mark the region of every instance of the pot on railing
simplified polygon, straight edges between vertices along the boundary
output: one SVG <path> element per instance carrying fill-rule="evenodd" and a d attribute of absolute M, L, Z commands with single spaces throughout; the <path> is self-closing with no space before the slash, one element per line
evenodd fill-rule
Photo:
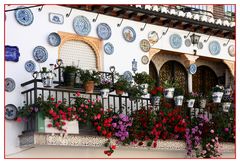
<path fill-rule="evenodd" d="M 141 84 L 140 86 L 144 95 L 148 94 L 148 84 Z"/>
<path fill-rule="evenodd" d="M 184 96 L 175 96 L 174 99 L 175 105 L 178 106 L 182 106 L 183 102 Z"/>
<path fill-rule="evenodd" d="M 100 90 L 101 96 L 103 99 L 107 99 L 110 91 L 108 88 L 104 88 L 106 89 L 102 89 Z"/>
<path fill-rule="evenodd" d="M 213 92 L 212 97 L 213 102 L 216 103 L 221 103 L 221 100 L 223 96 L 223 92 Z"/>
<path fill-rule="evenodd" d="M 115 90 L 115 91 L 117 95 L 121 95 L 125 92 L 122 90 Z"/>
<path fill-rule="evenodd" d="M 229 112 L 229 110 L 231 106 L 231 102 L 226 102 L 222 103 L 222 106 L 223 112 Z"/>
<path fill-rule="evenodd" d="M 164 91 L 164 97 L 167 98 L 173 98 L 174 94 L 174 92 L 175 88 L 165 88 Z"/>
<path fill-rule="evenodd" d="M 159 96 L 152 96 L 150 100 L 152 101 L 150 101 L 152 105 L 152 106 L 156 106 L 160 105 L 160 103 L 161 97 Z"/>
<path fill-rule="evenodd" d="M 43 85 L 43 87 L 52 87 L 53 85 L 53 83 L 54 73 L 50 72 L 41 72 L 41 77 Z"/>
<path fill-rule="evenodd" d="M 231 93 L 231 88 L 228 88 L 224 89 L 224 95 L 229 96 Z"/>
<path fill-rule="evenodd" d="M 94 89 L 94 81 L 88 81 L 84 84 L 85 92 L 88 93 L 93 93 Z"/>
<path fill-rule="evenodd" d="M 187 104 L 188 108 L 193 108 L 195 101 L 195 99 L 189 99 L 188 101 L 187 99 Z"/>

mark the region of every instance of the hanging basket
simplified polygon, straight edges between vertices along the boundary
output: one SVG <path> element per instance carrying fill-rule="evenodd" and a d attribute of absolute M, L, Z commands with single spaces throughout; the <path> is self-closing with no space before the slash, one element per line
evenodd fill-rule
<path fill-rule="evenodd" d="M 174 99 L 175 105 L 178 106 L 182 106 L 183 102 L 184 96 L 175 96 Z"/>
<path fill-rule="evenodd" d="M 175 88 L 168 88 L 164 89 L 164 97 L 167 98 L 173 98 L 174 94 L 174 92 Z"/>
<path fill-rule="evenodd" d="M 231 102 L 225 102 L 223 103 L 222 104 L 223 112 L 229 112 L 229 110 L 231 106 Z"/>
<path fill-rule="evenodd" d="M 110 91 L 108 88 L 104 88 L 106 89 L 102 89 L 100 90 L 101 96 L 103 99 L 107 99 Z"/>
<path fill-rule="evenodd" d="M 221 103 L 222 95 L 223 97 L 223 92 L 213 92 L 212 97 L 213 102 L 216 103 Z"/>
<path fill-rule="evenodd" d="M 151 102 L 152 106 L 159 106 L 160 105 L 160 101 L 161 97 L 159 96 L 152 96 L 151 98 Z"/>
<path fill-rule="evenodd" d="M 191 99 L 187 100 L 188 104 L 187 103 L 188 108 L 193 108 L 195 101 L 195 99 Z"/>

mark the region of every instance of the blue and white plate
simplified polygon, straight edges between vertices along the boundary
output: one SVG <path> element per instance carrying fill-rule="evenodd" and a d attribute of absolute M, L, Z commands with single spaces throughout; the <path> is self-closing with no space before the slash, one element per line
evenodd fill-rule
<path fill-rule="evenodd" d="M 189 72 L 192 74 L 195 74 L 197 71 L 197 65 L 195 64 L 191 64 L 189 68 Z"/>
<path fill-rule="evenodd" d="M 36 62 L 37 61 L 38 63 L 42 63 L 45 62 L 48 58 L 48 54 L 47 50 L 43 47 L 42 46 L 38 46 L 34 48 L 33 52 L 33 56 Z"/>
<path fill-rule="evenodd" d="M 133 80 L 133 77 L 131 72 L 129 71 L 125 71 L 123 74 L 123 78 L 130 82 Z"/>
<path fill-rule="evenodd" d="M 176 34 L 172 34 L 170 37 L 170 44 L 172 48 L 177 49 L 181 47 L 182 43 L 182 39 L 180 35 Z"/>
<path fill-rule="evenodd" d="M 87 36 L 90 33 L 91 29 L 91 25 L 89 20 L 84 16 L 78 16 L 76 17 L 75 17 L 73 21 L 73 25 L 74 31 L 78 34 L 83 36 Z"/>
<path fill-rule="evenodd" d="M 31 60 L 30 60 L 26 62 L 25 65 L 25 70 L 28 72 L 34 72 L 36 69 L 36 64 Z"/>
<path fill-rule="evenodd" d="M 235 56 L 235 47 L 236 46 L 232 45 L 230 47 L 229 45 L 228 52 L 231 57 L 233 57 Z"/>
<path fill-rule="evenodd" d="M 6 78 L 5 81 L 5 88 L 6 92 L 12 92 L 15 88 L 15 81 L 11 78 Z"/>
<path fill-rule="evenodd" d="M 218 55 L 220 53 L 221 47 L 219 43 L 220 42 L 215 41 L 211 41 L 209 44 L 209 50 L 212 55 Z"/>
<path fill-rule="evenodd" d="M 17 113 L 18 111 L 16 106 L 12 104 L 9 104 L 5 106 L 5 118 L 8 120 L 13 120 L 17 118 Z"/>
<path fill-rule="evenodd" d="M 30 9 L 24 9 L 23 10 L 24 6 L 20 6 L 16 11 L 15 9 L 15 17 L 18 23 L 25 26 L 28 26 L 32 24 L 34 18 L 33 14 Z"/>
<path fill-rule="evenodd" d="M 127 26 L 126 28 L 125 26 L 122 32 L 124 39 L 128 42 L 133 42 L 136 38 L 136 34 L 135 30 L 131 27 Z"/>
<path fill-rule="evenodd" d="M 104 45 L 104 49 L 105 53 L 109 55 L 113 54 L 114 50 L 114 46 L 110 43 L 109 42 Z"/>
<path fill-rule="evenodd" d="M 105 40 L 109 39 L 111 36 L 111 29 L 108 24 L 104 23 L 100 23 L 97 27 L 97 34 L 100 39 Z"/>
<path fill-rule="evenodd" d="M 61 41 L 61 38 L 58 33 L 54 32 L 53 32 L 49 34 L 48 39 L 48 43 L 52 46 L 56 47 L 56 46 L 60 45 Z"/>

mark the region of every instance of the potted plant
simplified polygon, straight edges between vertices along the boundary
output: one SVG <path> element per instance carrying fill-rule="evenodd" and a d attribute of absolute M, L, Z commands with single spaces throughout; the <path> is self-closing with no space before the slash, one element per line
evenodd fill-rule
<path fill-rule="evenodd" d="M 175 87 L 174 89 L 175 85 L 175 83 L 171 81 L 166 80 L 166 82 L 165 80 L 163 84 L 164 88 L 164 97 L 167 98 L 173 98 L 174 94 Z"/>
<path fill-rule="evenodd" d="M 154 89 L 150 91 L 151 97 L 151 103 L 154 107 L 154 105 L 159 105 L 160 104 L 160 100 L 163 94 L 163 88 L 161 87 L 155 87 Z"/>
<path fill-rule="evenodd" d="M 174 96 L 174 101 L 176 106 L 182 106 L 183 101 L 184 97 L 183 94 L 184 96 L 184 92 L 183 88 L 179 87 L 177 87 L 176 89 L 175 87 Z"/>
<path fill-rule="evenodd" d="M 141 98 L 141 97 L 144 93 L 142 91 L 141 87 L 138 85 L 133 85 L 131 86 L 130 86 L 127 92 L 130 100 L 133 101 L 137 100 L 137 99 Z"/>
<path fill-rule="evenodd" d="M 231 96 L 223 96 L 222 101 L 222 106 L 223 112 L 229 112 L 229 110 L 231 106 L 231 104 L 233 100 Z"/>
<path fill-rule="evenodd" d="M 187 96 L 187 100 L 188 106 L 187 104 L 188 108 L 193 108 L 196 98 L 198 98 L 198 93 L 196 93 L 192 92 L 188 94 Z"/>
<path fill-rule="evenodd" d="M 224 87 L 223 86 L 215 85 L 217 86 L 213 87 L 212 92 L 212 99 L 214 103 L 221 103 L 222 95 L 223 97 Z"/>
<path fill-rule="evenodd" d="M 53 79 L 55 75 L 56 76 L 55 72 L 54 74 L 52 70 L 47 70 L 47 68 L 46 67 L 42 67 L 42 70 L 40 71 L 42 82 L 44 87 L 52 87 L 53 83 Z"/>
<path fill-rule="evenodd" d="M 110 89 L 112 85 L 112 81 L 110 79 L 104 78 L 102 79 L 101 80 L 99 84 L 100 90 L 100 91 L 102 98 L 106 99 L 107 98 L 110 91 Z"/>
<path fill-rule="evenodd" d="M 227 96 L 231 95 L 232 90 L 231 87 L 227 87 L 229 88 L 225 88 L 224 91 L 224 95 L 228 95 Z"/>
<path fill-rule="evenodd" d="M 135 83 L 139 85 L 140 85 L 141 89 L 143 90 L 143 94 L 145 94 L 145 96 L 148 92 L 148 90 L 151 90 L 155 82 L 154 81 L 150 75 L 145 72 L 140 72 L 142 73 L 136 73 L 133 78 L 134 78 Z"/>
<path fill-rule="evenodd" d="M 63 73 L 64 85 L 66 86 L 70 86 L 74 87 L 75 79 L 75 77 L 77 69 L 75 66 L 67 66 L 63 68 Z"/>
<path fill-rule="evenodd" d="M 79 72 L 80 75 L 80 79 L 84 86 L 86 94 L 87 93 L 93 93 L 94 89 L 94 85 L 96 82 L 96 84 L 98 83 L 100 78 L 99 77 L 98 71 L 97 73 L 95 70 L 84 70 L 80 69 Z"/>
<path fill-rule="evenodd" d="M 120 75 L 116 83 L 114 83 L 114 88 L 116 92 L 117 95 L 121 95 L 125 92 L 126 92 L 129 87 L 130 84 L 129 83 L 123 76 L 124 75 Z"/>

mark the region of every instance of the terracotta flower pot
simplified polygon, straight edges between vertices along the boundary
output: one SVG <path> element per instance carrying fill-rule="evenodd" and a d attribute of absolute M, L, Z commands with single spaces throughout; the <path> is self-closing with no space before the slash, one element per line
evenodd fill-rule
<path fill-rule="evenodd" d="M 90 81 L 86 82 L 84 86 L 86 94 L 87 93 L 93 93 L 94 89 L 94 81 Z"/>
<path fill-rule="evenodd" d="M 124 91 L 120 90 L 115 90 L 117 95 L 121 95 L 125 92 Z"/>

